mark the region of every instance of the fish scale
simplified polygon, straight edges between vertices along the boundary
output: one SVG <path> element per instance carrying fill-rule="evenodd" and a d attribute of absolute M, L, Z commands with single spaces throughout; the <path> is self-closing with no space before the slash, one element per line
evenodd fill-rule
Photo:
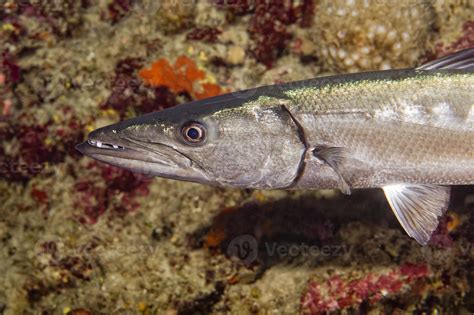
<path fill-rule="evenodd" d="M 322 145 L 345 148 L 349 157 L 343 172 L 356 180 L 350 186 L 376 187 L 399 182 L 394 170 L 399 170 L 405 180 L 415 183 L 452 184 L 457 183 L 472 184 L 474 180 L 474 171 L 472 167 L 474 163 L 474 125 L 467 113 L 473 110 L 474 88 L 474 74 L 466 74 L 453 71 L 447 71 L 427 74 L 422 71 L 395 70 L 387 73 L 384 80 L 367 78 L 370 74 L 356 74 L 345 77 L 346 82 L 326 90 L 324 86 L 299 88 L 286 92 L 293 102 L 289 109 L 305 130 L 306 137 L 311 146 Z M 406 170 L 412 168 L 422 170 L 422 177 L 415 172 L 412 176 L 405 174 Z M 450 108 L 440 114 L 434 108 L 440 104 L 445 104 Z M 304 176 L 312 176 L 319 171 L 319 167 L 314 170 L 306 168 Z M 375 173 L 384 172 L 385 168 L 390 171 L 386 181 Z M 441 87 L 449 92 L 436 93 Z M 312 188 L 304 185 L 296 185 L 302 188 Z M 317 85 L 313 80 L 310 84 Z"/>

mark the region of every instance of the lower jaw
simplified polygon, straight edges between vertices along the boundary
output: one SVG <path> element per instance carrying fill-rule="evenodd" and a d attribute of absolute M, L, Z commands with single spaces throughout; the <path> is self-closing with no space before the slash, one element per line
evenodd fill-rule
<path fill-rule="evenodd" d="M 105 163 L 118 167 L 126 169 L 132 172 L 143 174 L 143 175 L 160 177 L 170 179 L 206 184 L 215 184 L 207 179 L 205 175 L 199 172 L 191 171 L 195 174 L 185 174 L 187 169 L 176 169 L 171 166 L 157 163 L 147 162 L 140 160 L 115 157 L 103 155 L 93 155 L 92 153 L 91 157 Z"/>

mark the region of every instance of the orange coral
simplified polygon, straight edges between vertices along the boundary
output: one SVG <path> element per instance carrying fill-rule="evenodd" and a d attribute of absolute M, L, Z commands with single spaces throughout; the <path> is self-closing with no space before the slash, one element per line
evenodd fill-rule
<path fill-rule="evenodd" d="M 214 96 L 221 94 L 221 89 L 218 85 L 210 83 L 204 83 L 202 84 L 201 84 L 203 91 L 202 93 L 195 92 L 195 95 L 197 99 L 202 99 Z"/>
<path fill-rule="evenodd" d="M 151 68 L 148 69 L 144 68 L 139 72 L 139 76 L 147 83 L 153 86 L 165 86 L 175 93 L 186 92 L 192 97 L 196 99 L 201 99 L 217 95 L 222 92 L 220 86 L 212 83 L 202 82 L 206 77 L 205 72 L 199 69 L 193 60 L 185 56 L 178 57 L 173 66 L 165 59 L 159 59 L 152 64 Z"/>
<path fill-rule="evenodd" d="M 449 233 L 457 229 L 457 227 L 461 224 L 461 220 L 458 214 L 454 213 L 455 212 L 451 212 L 447 214 L 448 221 L 446 227 Z"/>

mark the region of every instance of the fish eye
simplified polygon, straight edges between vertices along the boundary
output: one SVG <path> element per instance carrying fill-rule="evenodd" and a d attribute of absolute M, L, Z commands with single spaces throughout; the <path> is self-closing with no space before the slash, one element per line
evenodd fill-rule
<path fill-rule="evenodd" d="M 195 122 L 185 124 L 182 128 L 182 135 L 185 141 L 190 144 L 199 144 L 203 142 L 204 142 L 206 134 L 206 130 L 204 126 L 202 124 Z"/>

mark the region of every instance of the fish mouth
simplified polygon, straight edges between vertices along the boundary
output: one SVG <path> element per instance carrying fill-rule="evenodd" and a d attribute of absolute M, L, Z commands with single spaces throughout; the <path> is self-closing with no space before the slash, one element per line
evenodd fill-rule
<path fill-rule="evenodd" d="M 178 151 L 169 146 L 160 144 L 153 144 L 153 148 L 148 148 L 145 144 L 141 145 L 130 140 L 122 141 L 119 145 L 112 142 L 106 142 L 89 138 L 88 140 L 76 146 L 76 149 L 80 151 L 83 154 L 99 160 L 105 159 L 109 161 L 115 158 L 118 163 L 119 160 L 138 161 L 159 164 L 165 166 L 184 168 L 190 167 L 192 163 L 191 163 L 190 159 L 183 155 Z M 128 145 L 122 142 L 130 142 Z"/>
<path fill-rule="evenodd" d="M 88 139 L 84 142 L 76 146 L 76 149 L 85 155 L 97 160 L 135 172 L 141 173 L 147 175 L 188 181 L 202 183 L 212 183 L 207 172 L 190 158 L 175 148 L 170 145 L 155 142 L 151 143 L 142 141 L 122 134 L 114 129 L 114 126 L 109 126 L 94 131 L 90 133 Z"/>
<path fill-rule="evenodd" d="M 122 150 L 126 149 L 126 147 L 119 145 L 112 144 L 108 143 L 104 143 L 100 141 L 91 139 L 89 139 L 85 142 L 90 145 L 99 148 L 104 148 L 118 150 Z"/>

